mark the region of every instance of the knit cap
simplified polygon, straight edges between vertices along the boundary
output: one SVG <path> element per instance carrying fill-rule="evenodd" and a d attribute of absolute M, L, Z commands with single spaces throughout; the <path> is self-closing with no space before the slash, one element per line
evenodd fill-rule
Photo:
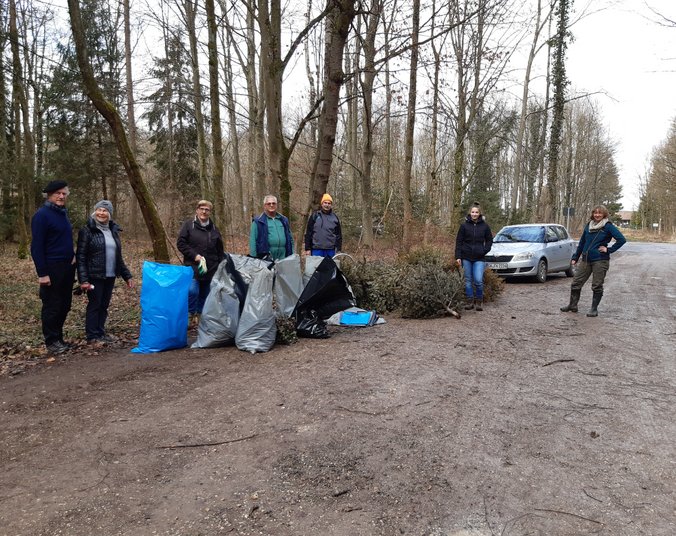
<path fill-rule="evenodd" d="M 326 193 L 322 196 L 321 201 L 321 203 L 324 203 L 326 201 L 330 202 L 332 203 L 333 201 L 331 196 L 327 193 Z"/>
<path fill-rule="evenodd" d="M 111 217 L 113 216 L 113 206 L 111 202 L 107 200 L 101 200 L 95 204 L 94 210 L 101 208 L 102 208 L 108 211 Z"/>

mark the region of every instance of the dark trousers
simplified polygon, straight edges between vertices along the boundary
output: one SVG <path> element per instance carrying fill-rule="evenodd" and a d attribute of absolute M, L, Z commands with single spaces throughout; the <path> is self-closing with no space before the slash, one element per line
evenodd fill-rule
<path fill-rule="evenodd" d="M 105 324 L 108 314 L 108 308 L 110 304 L 115 283 L 115 277 L 109 277 L 104 279 L 93 279 L 89 282 L 94 285 L 94 289 L 87 291 L 88 302 L 86 310 L 85 332 L 87 340 L 93 340 L 102 338 L 105 334 Z"/>
<path fill-rule="evenodd" d="M 591 275 L 592 279 L 592 291 L 598 293 L 603 293 L 604 283 L 607 272 L 609 269 L 609 260 L 601 260 L 590 263 L 581 260 L 576 264 L 575 275 L 571 287 L 573 289 L 581 289 Z"/>
<path fill-rule="evenodd" d="M 63 341 L 63 327 L 72 303 L 72 293 L 75 274 L 75 265 L 67 261 L 48 265 L 48 274 L 52 283 L 48 286 L 40 286 L 39 295 L 42 302 L 42 309 L 41 313 L 42 329 L 46 345 L 50 345 L 58 341 Z"/>

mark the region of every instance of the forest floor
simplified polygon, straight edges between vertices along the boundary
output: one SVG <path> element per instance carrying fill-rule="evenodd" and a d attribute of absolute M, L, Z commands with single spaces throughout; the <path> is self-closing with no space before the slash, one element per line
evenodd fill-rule
<path fill-rule="evenodd" d="M 117 345 L 93 351 L 85 346 L 53 361 L 44 356 L 39 337 L 39 305 L 32 266 L 2 257 L 3 372 L 0 387 L 0 534 L 137 535 L 259 534 L 272 535 L 574 535 L 670 535 L 676 533 L 676 378 L 673 351 L 676 334 L 676 244 L 629 243 L 614 256 L 598 318 L 584 316 L 592 291 L 585 287 L 580 314 L 560 313 L 558 307 L 567 301 L 570 280 L 556 274 L 545 285 L 529 282 L 508 283 L 501 297 L 482 312 L 469 312 L 460 319 L 407 320 L 391 317 L 384 325 L 367 328 L 333 328 L 330 340 L 304 340 L 253 356 L 235 349 L 179 350 L 150 355 L 129 354 L 138 331 L 138 295 L 121 287 L 115 290 L 110 331 L 121 339 Z M 68 323 L 68 338 L 81 340 L 83 303 L 76 303 Z M 131 269 L 140 274 L 140 262 Z"/>

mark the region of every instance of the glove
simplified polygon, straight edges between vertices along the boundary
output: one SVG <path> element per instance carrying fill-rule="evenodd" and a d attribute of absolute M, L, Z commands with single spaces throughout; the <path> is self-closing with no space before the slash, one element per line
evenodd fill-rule
<path fill-rule="evenodd" d="M 197 269 L 199 275 L 203 275 L 207 273 L 207 265 L 206 260 L 203 256 L 199 261 Z"/>

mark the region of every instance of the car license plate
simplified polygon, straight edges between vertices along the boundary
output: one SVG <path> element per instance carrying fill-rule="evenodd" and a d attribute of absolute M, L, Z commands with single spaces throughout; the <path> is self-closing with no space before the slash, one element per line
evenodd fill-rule
<path fill-rule="evenodd" d="M 506 263 L 488 263 L 488 267 L 493 270 L 506 269 L 508 268 L 508 264 Z"/>

